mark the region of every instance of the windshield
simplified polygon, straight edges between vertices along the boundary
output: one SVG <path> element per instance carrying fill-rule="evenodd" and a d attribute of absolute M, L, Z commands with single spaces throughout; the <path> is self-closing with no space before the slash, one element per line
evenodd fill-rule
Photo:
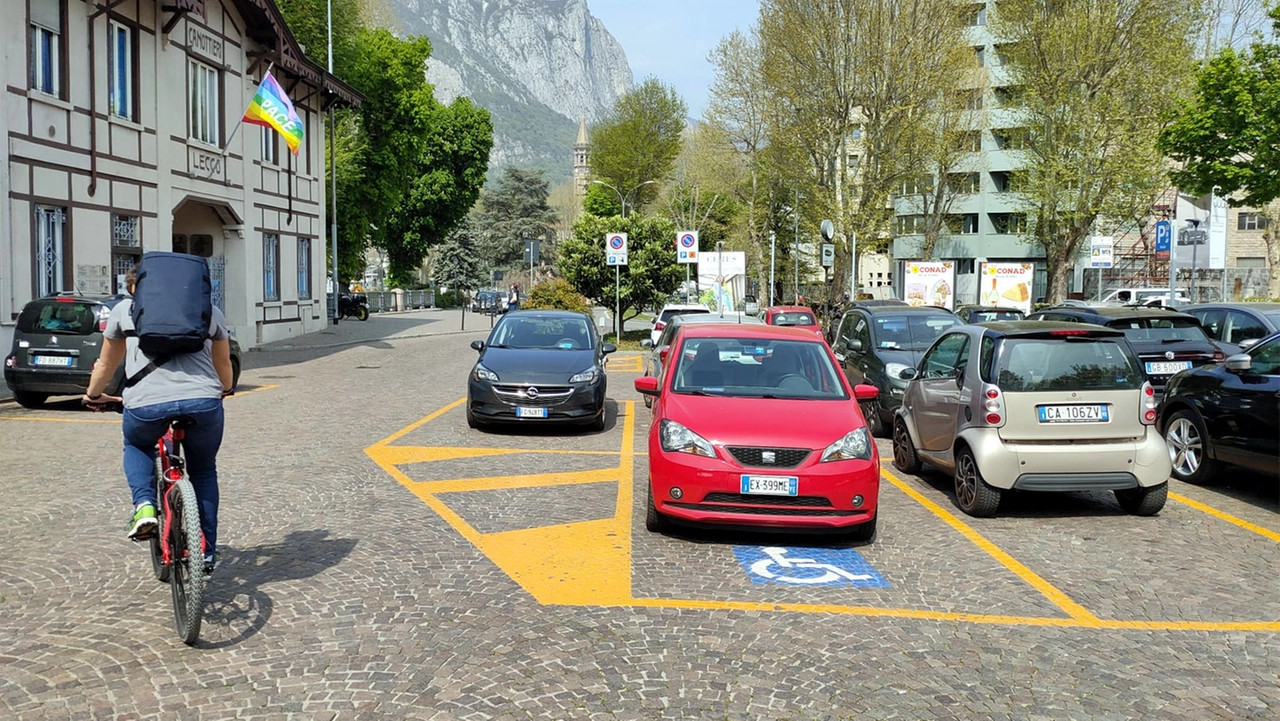
<path fill-rule="evenodd" d="M 17 323 L 17 331 L 24 333 L 36 333 L 78 335 L 89 335 L 99 331 L 98 307 L 95 303 L 54 301 L 48 302 L 30 303 L 21 310 Z"/>
<path fill-rule="evenodd" d="M 958 318 L 948 315 L 920 314 L 881 316 L 875 318 L 873 342 L 877 348 L 895 350 L 925 351 L 946 330 L 963 324 Z"/>
<path fill-rule="evenodd" d="M 848 398 L 823 343 L 806 341 L 776 341 L 729 338 L 689 338 L 684 341 L 675 371 L 674 392 L 681 394 L 701 394 L 732 397 L 807 399 L 835 400 Z"/>
<path fill-rule="evenodd" d="M 589 326 L 585 319 L 571 318 L 555 318 L 551 319 L 522 317 L 505 319 L 494 329 L 489 343 L 489 347 L 523 349 L 573 350 L 591 349 L 593 346 Z"/>
<path fill-rule="evenodd" d="M 1129 341 L 1142 343 L 1196 341 L 1207 341 L 1207 337 L 1198 321 L 1191 318 L 1135 318 L 1113 321 L 1105 324 L 1109 327 L 1122 330 Z"/>
<path fill-rule="evenodd" d="M 661 312 L 660 321 L 664 323 L 668 321 L 673 317 L 677 315 L 707 314 L 711 311 L 705 308 L 689 308 L 687 309 L 665 309 Z"/>
<path fill-rule="evenodd" d="M 1141 388 L 1145 378 L 1136 361 L 1119 343 L 1110 339 L 1067 338 L 1061 339 L 1022 339 L 1012 338 L 1005 341 L 1000 352 L 998 377 L 998 385 L 1006 392 L 1029 392 L 1087 390 L 1120 390 Z"/>
<path fill-rule="evenodd" d="M 793 312 L 781 312 L 774 315 L 772 320 L 772 324 L 778 326 L 800 325 L 805 326 L 812 325 L 816 325 L 816 321 L 811 313 L 798 311 Z"/>
<path fill-rule="evenodd" d="M 970 321 L 974 323 L 980 323 L 1002 321 L 1015 321 L 1024 319 L 1024 314 L 1019 311 L 1004 311 L 982 310 L 976 310 L 971 312 L 970 317 Z"/>

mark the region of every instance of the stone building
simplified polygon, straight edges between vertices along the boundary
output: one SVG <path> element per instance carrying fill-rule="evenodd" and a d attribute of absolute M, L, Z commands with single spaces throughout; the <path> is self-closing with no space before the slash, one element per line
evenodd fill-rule
<path fill-rule="evenodd" d="M 576 202 L 580 207 L 586 193 L 590 171 L 590 143 L 585 116 L 581 116 L 577 138 L 573 150 L 573 177 Z"/>

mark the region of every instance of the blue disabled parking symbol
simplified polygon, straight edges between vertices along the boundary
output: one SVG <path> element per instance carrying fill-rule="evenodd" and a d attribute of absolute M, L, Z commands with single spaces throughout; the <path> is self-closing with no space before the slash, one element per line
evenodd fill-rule
<path fill-rule="evenodd" d="M 831 549 L 735 546 L 734 552 L 753 583 L 798 586 L 845 586 L 879 588 L 887 588 L 891 585 L 855 549 Z"/>

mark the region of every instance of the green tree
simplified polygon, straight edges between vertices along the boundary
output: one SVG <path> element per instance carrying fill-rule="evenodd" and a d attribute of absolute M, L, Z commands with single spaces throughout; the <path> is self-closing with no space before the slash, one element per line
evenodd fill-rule
<path fill-rule="evenodd" d="M 620 216 L 622 212 L 621 202 L 618 195 L 614 191 L 599 184 L 589 184 L 583 202 L 583 212 L 600 217 Z"/>
<path fill-rule="evenodd" d="M 1063 301 L 1084 240 L 1092 233 L 1111 234 L 1121 230 L 1134 218 L 1146 215 L 1156 194 L 1164 188 L 1165 159 L 1156 146 L 1163 115 L 1189 87 L 1193 69 L 1191 40 L 1198 2 L 1190 0 L 1156 3 L 1147 0 L 1002 0 L 993 31 L 1008 42 L 1001 48 L 1016 96 L 1012 103 L 1027 132 L 1026 164 L 1016 176 L 1028 214 L 1027 241 L 1044 248 L 1048 277 L 1048 302 Z"/>
<path fill-rule="evenodd" d="M 524 239 L 548 239 L 557 220 L 555 211 L 549 205 L 550 187 L 542 170 L 528 170 L 513 166 L 506 166 L 496 184 L 482 192 L 479 210 L 475 219 L 482 229 L 481 257 L 494 269 L 506 269 L 522 265 Z M 551 249 L 544 242 L 540 253 L 546 261 L 553 260 Z"/>
<path fill-rule="evenodd" d="M 477 254 L 480 239 L 477 230 L 470 222 L 463 219 L 448 235 L 444 242 L 439 245 L 433 271 L 434 279 L 438 284 L 448 287 L 451 291 L 460 292 L 465 299 L 466 293 L 484 287 L 487 283 L 485 270 Z"/>
<path fill-rule="evenodd" d="M 684 269 L 676 260 L 674 249 L 675 225 L 668 219 L 635 215 L 622 219 L 619 215 L 604 218 L 584 213 L 575 224 L 572 236 L 561 244 L 559 250 L 559 267 L 564 277 L 577 291 L 602 307 L 613 308 L 615 303 L 615 269 L 607 265 L 604 244 L 605 234 L 619 232 L 628 233 L 629 265 L 621 267 L 620 286 L 620 299 L 623 321 L 635 317 L 647 307 L 659 305 L 675 291 L 684 278 Z"/>
<path fill-rule="evenodd" d="M 590 162 L 593 176 L 619 189 L 631 207 L 641 208 L 657 197 L 657 185 L 639 186 L 647 181 L 662 181 L 668 176 L 681 146 L 681 138 L 686 125 L 687 106 L 676 91 L 654 78 L 649 78 L 619 98 L 609 114 L 593 128 L 591 133 L 592 147 Z"/>
<path fill-rule="evenodd" d="M 1217 190 L 1232 206 L 1249 206 L 1263 209 L 1269 221 L 1265 237 L 1270 271 L 1267 296 L 1280 298 L 1280 238 L 1276 238 L 1280 220 L 1274 201 L 1280 198 L 1280 104 L 1280 46 L 1272 42 L 1257 42 L 1243 52 L 1227 47 L 1200 69 L 1193 98 L 1180 103 L 1159 138 L 1160 149 L 1183 167 L 1169 173 L 1175 185 L 1201 196 Z M 1280 32 L 1280 5 L 1269 14 Z"/>

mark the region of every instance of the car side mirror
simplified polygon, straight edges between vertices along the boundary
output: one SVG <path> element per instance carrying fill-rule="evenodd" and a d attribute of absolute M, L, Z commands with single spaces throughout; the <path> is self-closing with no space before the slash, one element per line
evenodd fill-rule
<path fill-rule="evenodd" d="M 640 344 L 643 349 L 653 349 L 653 341 L 647 338 L 642 340 Z"/>
<path fill-rule="evenodd" d="M 650 376 L 645 376 L 635 379 L 634 384 L 635 390 L 643 395 L 650 396 L 656 396 L 660 395 L 658 383 L 658 378 Z"/>
<path fill-rule="evenodd" d="M 1226 359 L 1225 366 L 1228 371 L 1238 373 L 1246 373 L 1250 371 L 1251 367 L 1251 357 L 1247 354 L 1237 354 Z"/>
<path fill-rule="evenodd" d="M 486 346 L 484 340 L 474 340 L 470 345 L 471 348 L 476 351 L 479 352 L 483 351 Z"/>
<path fill-rule="evenodd" d="M 864 349 L 861 340 L 845 336 L 844 339 L 846 346 L 851 352 L 858 353 L 862 353 Z"/>
<path fill-rule="evenodd" d="M 899 372 L 898 377 L 903 380 L 910 380 L 915 379 L 918 375 L 918 370 L 912 367 L 908 367 Z"/>
<path fill-rule="evenodd" d="M 857 384 L 854 389 L 854 393 L 856 401 L 869 401 L 874 400 L 878 397 L 879 391 L 877 387 L 867 384 Z"/>
<path fill-rule="evenodd" d="M 604 343 L 601 347 L 602 354 L 606 355 L 611 354 L 617 351 L 618 349 L 616 345 L 609 343 Z"/>

